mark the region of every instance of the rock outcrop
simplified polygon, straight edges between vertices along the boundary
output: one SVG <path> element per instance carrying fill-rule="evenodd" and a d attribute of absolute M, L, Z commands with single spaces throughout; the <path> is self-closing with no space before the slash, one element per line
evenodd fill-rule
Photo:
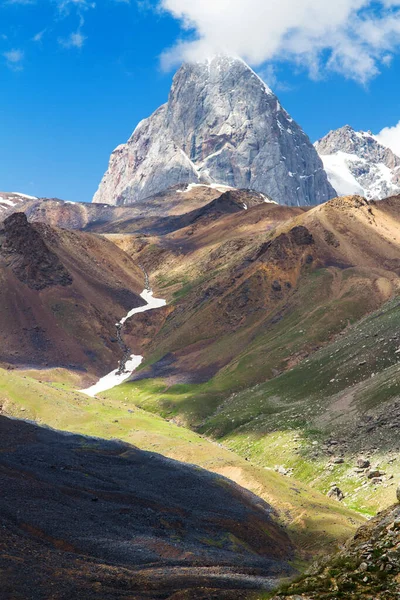
<path fill-rule="evenodd" d="M 19 280 L 35 290 L 41 290 L 47 287 L 56 285 L 67 286 L 72 284 L 72 276 L 61 262 L 56 254 L 49 249 L 40 233 L 29 223 L 24 213 L 14 213 L 4 221 L 4 229 L 0 231 L 0 255 L 11 269 Z"/>
<path fill-rule="evenodd" d="M 162 106 L 149 118 L 141 122 L 127 143 L 118 147 L 111 156 L 109 167 L 94 198 L 93 202 L 116 205 L 135 203 L 177 184 L 222 184 L 236 188 L 251 189 L 266 194 L 282 205 L 312 205 L 321 203 L 335 196 L 335 191 L 329 183 L 321 161 L 307 136 L 282 107 L 277 98 L 261 79 L 242 60 L 224 56 L 218 56 L 206 62 L 193 64 L 184 64 L 175 76 L 168 102 Z"/>
<path fill-rule="evenodd" d="M 315 565 L 305 577 L 291 585 L 287 586 L 274 600 L 335 600 L 339 598 L 374 600 L 394 600 L 399 597 L 400 589 L 399 579 L 400 575 L 400 505 L 396 505 L 384 511 L 359 530 L 354 537 L 339 554 L 333 557 Z"/>
<path fill-rule="evenodd" d="M 393 153 L 390 149 L 382 145 L 371 132 L 356 132 L 348 125 L 330 133 L 315 144 L 317 150 L 321 157 L 330 182 L 340 195 L 357 194 L 364 196 L 368 199 L 378 200 L 400 193 L 400 158 Z"/>

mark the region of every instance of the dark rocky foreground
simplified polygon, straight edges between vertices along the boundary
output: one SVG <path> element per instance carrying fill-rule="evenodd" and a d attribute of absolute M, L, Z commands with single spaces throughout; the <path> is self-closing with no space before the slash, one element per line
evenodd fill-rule
<path fill-rule="evenodd" d="M 27 423 L 0 417 L 0 598 L 42 600 L 75 598 L 128 599 L 207 598 L 244 598 L 251 590 L 274 589 L 278 579 L 292 572 L 287 562 L 292 556 L 292 548 L 286 533 L 274 522 L 271 506 L 228 480 L 192 466 L 176 462 L 151 453 L 146 453 L 126 444 L 64 434 Z"/>

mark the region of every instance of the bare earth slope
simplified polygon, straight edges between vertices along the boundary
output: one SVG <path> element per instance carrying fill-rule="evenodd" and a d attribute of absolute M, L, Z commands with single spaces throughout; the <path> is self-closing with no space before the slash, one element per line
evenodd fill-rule
<path fill-rule="evenodd" d="M 315 330 L 323 315 L 315 312 L 319 306 L 330 322 L 331 332 L 340 331 L 347 323 L 346 318 L 357 318 L 379 306 L 394 294 L 399 282 L 399 245 L 398 228 L 399 216 L 396 202 L 385 201 L 381 204 L 369 204 L 358 196 L 335 200 L 311 210 L 286 208 L 272 205 L 262 205 L 230 215 L 221 215 L 217 220 L 194 222 L 169 234 L 150 237 L 109 237 L 144 264 L 158 284 L 161 294 L 171 300 L 164 324 L 149 347 L 161 358 L 167 356 L 172 369 L 196 380 L 196 372 L 202 371 L 201 379 L 208 378 L 234 359 L 236 365 L 248 347 L 257 346 L 257 353 L 245 374 L 248 384 L 272 375 L 272 369 L 282 370 L 289 355 L 275 352 L 274 364 L 269 367 L 268 350 L 271 340 L 261 338 L 296 311 L 315 316 L 312 326 Z M 325 327 L 320 331 L 310 332 L 312 339 L 297 340 L 295 344 L 299 357 L 327 340 L 331 334 Z M 316 275 L 326 279 L 325 287 L 319 288 L 311 305 L 304 304 L 302 288 L 313 287 Z M 326 301 L 336 299 L 343 308 L 343 313 L 327 314 Z"/>
<path fill-rule="evenodd" d="M 127 383 L 92 401 L 72 392 L 68 401 L 54 392 L 54 384 L 32 386 L 29 402 L 9 384 L 22 385 L 16 375 L 1 385 L 5 411 L 15 416 L 23 409 L 28 416 L 56 426 L 63 409 L 62 428 L 93 434 L 101 424 L 104 437 L 125 436 L 152 448 L 160 439 L 149 422 L 147 433 L 139 432 L 138 413 L 162 418 L 163 428 L 173 427 L 189 435 L 188 427 L 220 443 L 209 462 L 195 454 L 199 449 L 189 439 L 181 456 L 232 478 L 268 499 L 282 495 L 278 503 L 271 500 L 301 532 L 301 546 L 312 548 L 304 533 L 312 529 L 319 548 L 335 543 L 331 523 L 320 506 L 321 495 L 308 492 L 310 486 L 326 495 L 339 487 L 343 515 L 370 514 L 392 503 L 396 478 L 400 477 L 398 460 L 399 352 L 400 200 L 394 197 L 375 204 L 357 196 L 340 198 L 312 209 L 251 202 L 252 192 L 231 190 L 205 201 L 208 192 L 194 188 L 189 211 L 184 194 L 176 192 L 170 209 L 178 214 L 133 216 L 128 213 L 101 225 L 107 236 L 62 231 L 35 223 L 24 238 L 31 239 L 40 260 L 29 261 L 22 242 L 7 222 L 2 239 L 3 272 L 10 278 L 9 290 L 43 299 L 53 293 L 62 298 L 79 284 L 96 308 L 79 346 L 89 339 L 105 340 L 93 326 L 103 313 L 108 292 L 116 302 L 115 287 L 133 290 L 142 289 L 141 274 L 133 264 L 142 264 L 148 272 L 156 295 L 168 299 L 168 305 L 156 312 L 136 316 L 126 326 L 126 340 L 135 353 L 145 354 L 146 361 Z M 64 308 L 59 315 L 61 326 L 74 324 L 82 311 L 74 310 L 71 319 L 64 319 Z M 221 454 L 230 451 L 239 455 L 240 461 L 226 464 Z M 168 455 L 180 458 L 177 450 L 170 441 Z M 283 486 L 270 491 L 270 481 L 281 481 Z M 57 398 L 58 412 L 54 413 L 52 397 Z M 98 286 L 106 283 L 107 293 L 100 292 Z M 174 204 L 178 195 L 184 197 L 180 204 Z M 16 322 L 13 335 L 22 328 Z M 310 504 L 316 507 L 310 520 Z"/>
<path fill-rule="evenodd" d="M 150 218 L 163 217 L 171 215 L 182 215 L 194 210 L 201 208 L 220 196 L 225 192 L 234 189 L 227 186 L 217 186 L 201 185 L 187 186 L 183 184 L 174 186 L 154 196 L 143 199 L 139 204 L 117 207 L 106 204 L 97 204 L 70 202 L 58 199 L 36 198 L 0 192 L 0 220 L 3 220 L 15 212 L 24 212 L 30 222 L 39 222 L 61 228 L 94 232 L 120 231 L 126 229 L 126 224 L 142 218 Z"/>

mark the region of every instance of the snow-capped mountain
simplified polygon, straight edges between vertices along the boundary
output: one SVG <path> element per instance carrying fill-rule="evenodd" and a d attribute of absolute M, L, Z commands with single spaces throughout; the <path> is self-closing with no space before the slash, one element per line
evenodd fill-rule
<path fill-rule="evenodd" d="M 17 210 L 22 204 L 28 200 L 37 200 L 37 197 L 30 196 L 16 192 L 0 192 L 0 218 L 3 214 L 1 213 L 10 212 L 10 209 Z"/>
<path fill-rule="evenodd" d="M 317 150 L 322 160 L 330 182 L 340 195 L 357 194 L 364 196 L 368 199 L 380 199 L 400 193 L 400 158 L 393 153 L 390 149 L 380 144 L 371 132 L 356 132 L 348 125 L 330 133 L 315 144 Z"/>
<path fill-rule="evenodd" d="M 202 183 L 227 185 L 234 188 L 251 189 L 266 194 L 278 203 L 290 205 L 308 205 L 321 203 L 336 195 L 326 176 L 322 163 L 308 137 L 282 107 L 275 95 L 253 70 L 240 59 L 218 56 L 205 62 L 183 65 L 175 76 L 168 102 L 162 106 L 149 118 L 141 122 L 127 143 L 118 147 L 111 156 L 109 167 L 94 198 L 93 202 L 119 205 L 137 202 L 178 184 Z"/>

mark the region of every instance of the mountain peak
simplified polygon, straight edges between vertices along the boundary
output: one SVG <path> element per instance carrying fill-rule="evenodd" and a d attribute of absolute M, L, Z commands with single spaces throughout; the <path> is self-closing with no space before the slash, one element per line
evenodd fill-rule
<path fill-rule="evenodd" d="M 208 72 L 208 78 L 213 77 L 216 79 L 225 78 L 229 73 L 233 73 L 236 76 L 247 76 L 255 79 L 255 81 L 267 94 L 274 95 L 273 91 L 270 88 L 256 72 L 240 57 L 224 54 L 217 54 L 206 59 L 195 63 L 183 63 L 180 70 L 176 73 L 175 77 L 179 77 L 181 71 L 200 69 L 204 76 L 204 71 Z"/>
<path fill-rule="evenodd" d="M 388 148 L 382 145 L 371 132 L 357 131 L 347 125 L 331 132 L 314 144 L 323 162 L 330 181 L 340 195 L 353 194 L 360 194 L 369 199 L 382 199 L 388 196 L 398 194 L 400 190 L 400 159 Z"/>
<path fill-rule="evenodd" d="M 95 203 L 126 204 L 138 202 L 178 184 L 199 183 L 209 185 L 220 184 L 239 189 L 250 189 L 267 195 L 278 203 L 290 205 L 307 205 L 321 203 L 336 195 L 329 183 L 321 161 L 307 136 L 283 108 L 271 90 L 253 70 L 240 58 L 223 55 L 218 55 L 201 62 L 183 64 L 174 77 L 167 104 L 162 106 L 150 117 L 139 124 L 127 144 L 118 147 L 112 155 L 109 167 L 94 198 Z"/>

